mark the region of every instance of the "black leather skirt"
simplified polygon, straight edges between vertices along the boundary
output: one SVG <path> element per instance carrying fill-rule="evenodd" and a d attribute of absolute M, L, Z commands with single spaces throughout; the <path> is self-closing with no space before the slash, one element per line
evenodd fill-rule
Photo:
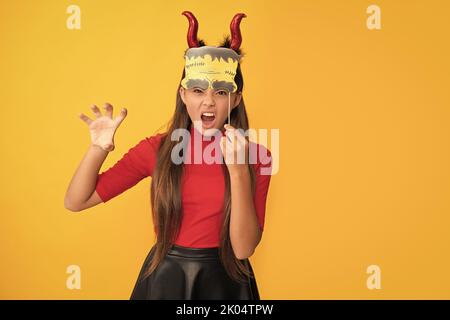
<path fill-rule="evenodd" d="M 248 277 L 245 283 L 237 282 L 230 278 L 220 260 L 219 255 L 219 247 L 209 248 L 191 248 L 173 245 L 166 256 L 151 275 L 144 278 L 143 275 L 152 259 L 155 247 L 153 246 L 144 262 L 130 299 L 135 300 L 153 300 L 157 299 L 172 300 L 197 300 L 201 299 L 210 300 L 224 300 L 228 299 L 249 300 L 260 300 L 258 289 L 252 268 L 249 259 L 240 260 L 246 262 L 253 277 Z"/>

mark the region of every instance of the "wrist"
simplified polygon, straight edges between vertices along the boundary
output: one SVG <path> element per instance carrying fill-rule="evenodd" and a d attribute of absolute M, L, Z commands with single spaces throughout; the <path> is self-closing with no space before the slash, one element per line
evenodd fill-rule
<path fill-rule="evenodd" d="M 91 149 L 95 151 L 94 152 L 105 154 L 107 154 L 111 151 L 106 150 L 100 146 L 96 144 L 91 143 L 90 146 Z"/>
<path fill-rule="evenodd" d="M 239 179 L 245 177 L 247 177 L 249 174 L 249 170 L 248 165 L 244 164 L 245 165 L 238 165 L 238 167 L 234 168 L 231 170 L 229 170 L 230 178 L 231 179 Z"/>

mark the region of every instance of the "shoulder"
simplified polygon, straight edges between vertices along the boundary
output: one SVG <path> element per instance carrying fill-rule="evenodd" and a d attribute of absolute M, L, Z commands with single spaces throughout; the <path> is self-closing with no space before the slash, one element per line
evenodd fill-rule
<path fill-rule="evenodd" d="M 128 158 L 132 161 L 135 166 L 139 166 L 145 170 L 147 176 L 152 176 L 155 167 L 157 162 L 157 157 L 159 149 L 160 149 L 161 143 L 166 135 L 165 133 L 156 133 L 156 134 L 142 138 L 134 147 L 130 149 L 128 153 L 129 157 Z"/>
<path fill-rule="evenodd" d="M 265 146 L 261 144 L 251 141 L 249 141 L 249 149 L 250 155 L 255 157 L 256 161 L 256 163 L 260 164 L 268 161 L 271 156 L 271 151 Z"/>
<path fill-rule="evenodd" d="M 162 141 L 166 134 L 167 133 L 156 133 L 156 134 L 149 136 L 147 136 L 140 140 L 135 147 L 139 149 L 141 151 L 158 151 L 160 147 Z"/>
<path fill-rule="evenodd" d="M 145 162 L 150 161 L 152 164 L 156 158 L 162 141 L 165 135 L 164 133 L 156 133 L 156 134 L 142 138 L 130 148 L 126 154 L 126 158 L 134 161 L 138 161 Z"/>

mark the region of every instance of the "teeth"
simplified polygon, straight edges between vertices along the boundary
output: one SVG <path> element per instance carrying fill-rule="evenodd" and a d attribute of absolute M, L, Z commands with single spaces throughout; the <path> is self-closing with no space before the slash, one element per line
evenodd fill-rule
<path fill-rule="evenodd" d="M 208 116 L 214 116 L 214 113 L 206 112 L 204 112 L 203 115 Z"/>

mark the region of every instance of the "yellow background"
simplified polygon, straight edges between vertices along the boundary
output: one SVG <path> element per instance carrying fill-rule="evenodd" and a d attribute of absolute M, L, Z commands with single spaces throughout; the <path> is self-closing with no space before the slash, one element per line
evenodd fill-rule
<path fill-rule="evenodd" d="M 200 21 L 199 36 L 210 45 L 218 45 L 236 12 L 244 12 L 249 16 L 242 21 L 244 92 L 252 128 L 280 129 L 280 172 L 272 178 L 267 205 L 266 225 L 262 241 L 251 258 L 262 299 L 341 299 L 450 298 L 450 196 L 450 126 L 449 6 L 449 1 L 226 1 L 109 1 L 1 0 L 0 5 L 1 190 L 0 259 L 0 298 L 7 299 L 128 299 L 144 259 L 154 241 L 149 199 L 149 178 L 109 202 L 79 213 L 72 213 L 64 208 L 63 200 L 69 181 L 90 143 L 88 128 L 77 116 L 82 112 L 93 117 L 88 105 L 109 102 L 116 108 L 128 107 L 128 116 L 116 133 L 116 148 L 107 158 L 101 170 L 107 169 L 143 137 L 153 135 L 170 117 L 174 111 L 176 90 L 183 68 L 183 53 L 186 48 L 187 19 L 180 14 L 184 10 L 191 10 Z M 66 267 L 72 264 L 81 266 L 81 290 L 66 289 Z M 368 30 L 366 8 L 374 3 L 381 7 L 382 30 Z M 67 8 L 71 3 L 81 7 L 81 30 L 66 29 Z M 368 290 L 366 268 L 373 263 L 381 268 L 381 290 Z"/>

